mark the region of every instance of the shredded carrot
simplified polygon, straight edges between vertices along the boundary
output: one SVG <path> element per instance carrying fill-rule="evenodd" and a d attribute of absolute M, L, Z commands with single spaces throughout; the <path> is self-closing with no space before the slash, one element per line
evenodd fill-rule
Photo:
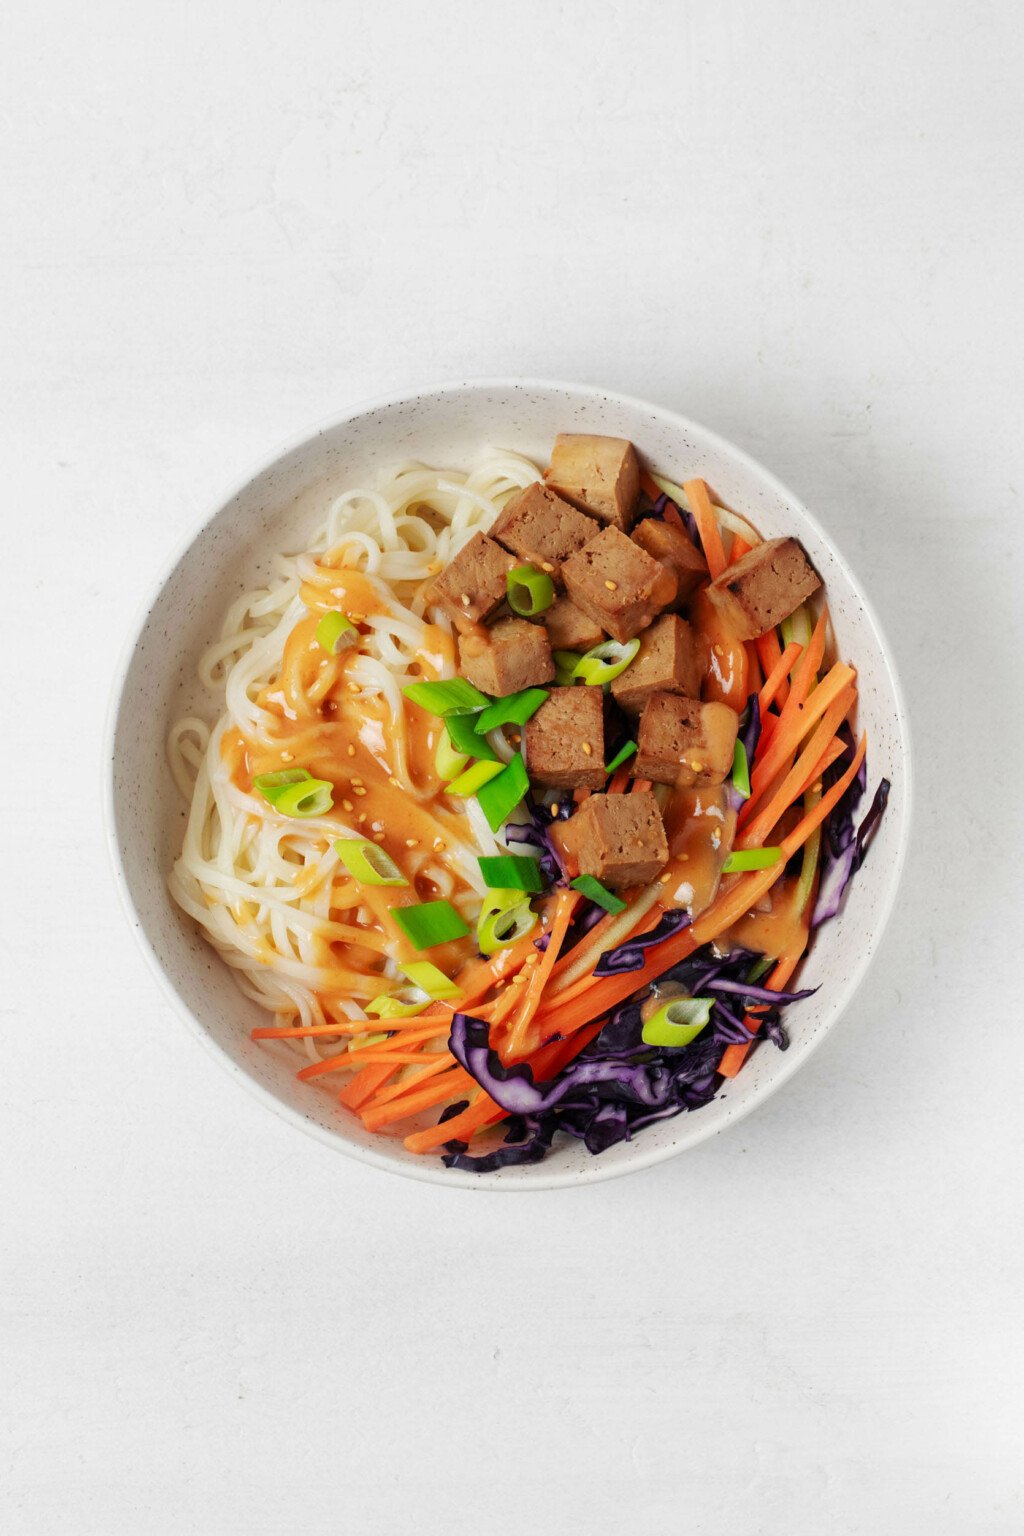
<path fill-rule="evenodd" d="M 646 469 L 640 469 L 639 481 L 641 489 L 644 493 L 652 502 L 656 502 L 663 493 Z"/>
<path fill-rule="evenodd" d="M 741 827 L 751 819 L 753 810 L 787 758 L 798 749 L 804 736 L 855 679 L 854 669 L 837 662 L 804 705 L 798 701 L 798 682 L 794 679 L 790 697 L 764 754 L 759 743 L 751 778 L 751 796 L 742 808 L 739 819 Z"/>
<path fill-rule="evenodd" d="M 781 992 L 795 969 L 806 948 L 809 930 L 803 926 L 800 940 L 790 953 L 781 958 L 764 984 L 766 988 Z M 727 1078 L 735 1078 L 755 1043 L 753 1037 L 750 1042 L 733 1044 L 726 1047 L 717 1069 L 720 1074 Z M 748 1013 L 743 1022 L 753 1035 L 760 1026 L 760 1018 L 755 1013 Z"/>
<path fill-rule="evenodd" d="M 734 564 L 754 547 L 738 533 L 734 534 L 729 559 L 729 564 Z"/>
<path fill-rule="evenodd" d="M 338 1093 L 339 1102 L 353 1110 L 357 1110 L 399 1069 L 395 1063 L 385 1065 L 367 1065 Z"/>
<path fill-rule="evenodd" d="M 630 793 L 639 793 L 649 791 L 652 787 L 652 781 L 644 778 L 635 778 L 631 787 Z"/>
<path fill-rule="evenodd" d="M 630 777 L 630 769 L 628 765 L 622 765 L 613 775 L 608 785 L 607 793 L 612 794 L 622 793 L 625 789 Z"/>
<path fill-rule="evenodd" d="M 772 629 L 754 641 L 766 678 L 774 672 L 782 653 L 777 633 Z M 788 677 L 784 676 L 777 686 L 777 695 L 780 705 L 784 705 L 788 696 Z"/>
<path fill-rule="evenodd" d="M 581 899 L 580 892 L 570 889 L 561 889 L 556 897 L 547 946 L 533 972 L 514 1020 L 508 1032 L 507 1052 L 509 1059 L 514 1059 L 520 1054 L 529 1024 L 537 1011 L 543 991 L 549 979 L 566 936 L 571 919 Z"/>
<path fill-rule="evenodd" d="M 450 1032 L 450 1023 L 446 1021 L 439 1026 L 434 1025 L 401 1036 L 397 1035 L 373 1049 L 376 1056 L 399 1061 L 405 1049 L 413 1044 L 435 1039 L 442 1034 L 446 1037 Z M 360 1065 L 360 1059 L 368 1061 L 369 1050 L 353 1052 L 345 1051 L 302 1068 L 297 1074 L 298 1080 L 305 1081 L 340 1070 L 350 1070 Z"/>
<path fill-rule="evenodd" d="M 418 1071 L 406 1075 L 375 1090 L 372 1095 L 374 1108 L 380 1106 L 415 1090 L 425 1081 L 450 1068 L 453 1064 L 453 1059 L 449 1052 L 435 1054 L 431 1056 L 422 1055 L 416 1059 L 421 1065 Z"/>
<path fill-rule="evenodd" d="M 379 1130 L 385 1126 L 410 1117 L 433 1105 L 457 1098 L 469 1086 L 475 1086 L 475 1080 L 457 1066 L 431 1085 L 397 1098 L 382 1106 L 369 1105 L 361 1111 L 361 1119 L 368 1130 Z"/>
<path fill-rule="evenodd" d="M 803 647 L 795 641 L 790 643 L 777 659 L 767 675 L 759 696 L 760 711 L 763 719 L 769 707 L 777 697 L 783 702 L 781 692 L 784 686 L 788 697 L 788 679 L 794 665 L 802 653 Z"/>
<path fill-rule="evenodd" d="M 840 724 L 851 708 L 855 698 L 855 690 L 848 688 L 842 691 L 825 712 L 819 725 L 770 800 L 753 820 L 744 823 L 738 846 L 744 848 L 759 847 L 785 810 L 802 794 L 807 782 L 815 779 L 822 769 L 822 762 Z"/>
<path fill-rule="evenodd" d="M 702 479 L 686 481 L 683 488 L 690 503 L 711 577 L 715 579 L 726 569 L 726 561 L 720 531 L 707 485 Z"/>
<path fill-rule="evenodd" d="M 418 1153 L 430 1152 L 450 1139 L 467 1140 L 477 1131 L 504 1118 L 507 1112 L 495 1104 L 488 1095 L 479 1090 L 479 1096 L 468 1108 L 442 1125 L 434 1126 L 407 1136 L 404 1144 L 408 1150 Z M 531 1059 L 530 1065 L 536 1082 L 546 1081 L 555 1075 L 594 1038 L 603 1026 L 603 1019 L 598 1019 L 568 1041 L 553 1042 L 537 1051 Z"/>

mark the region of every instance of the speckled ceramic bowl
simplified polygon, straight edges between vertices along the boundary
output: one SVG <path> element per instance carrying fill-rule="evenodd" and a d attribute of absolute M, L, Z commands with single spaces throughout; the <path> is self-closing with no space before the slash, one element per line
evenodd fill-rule
<path fill-rule="evenodd" d="M 363 405 L 280 451 L 216 507 L 164 575 L 128 650 L 115 688 L 109 736 L 109 833 L 119 886 L 133 927 L 162 985 L 187 1026 L 237 1080 L 298 1127 L 375 1167 L 447 1184 L 489 1189 L 539 1189 L 604 1179 L 661 1162 L 736 1122 L 795 1073 L 845 1009 L 879 942 L 895 897 L 909 832 L 910 762 L 905 711 L 888 646 L 852 571 L 818 524 L 784 487 L 750 457 L 700 426 L 657 405 L 587 387 L 507 380 L 455 384 Z M 820 931 L 802 979 L 823 985 L 815 996 L 786 1010 L 790 1050 L 761 1049 L 709 1107 L 649 1127 L 638 1139 L 593 1158 L 576 1142 L 560 1145 L 540 1164 L 482 1176 L 446 1170 L 438 1159 L 409 1155 L 399 1141 L 370 1134 L 330 1096 L 295 1081 L 295 1058 L 287 1048 L 253 1044 L 248 1031 L 266 1016 L 239 992 L 228 969 L 168 898 L 165 876 L 181 844 L 185 813 L 166 766 L 164 742 L 172 718 L 210 705 L 194 680 L 197 658 L 218 630 L 225 607 L 238 592 L 266 580 L 275 551 L 300 547 L 338 489 L 365 482 L 379 467 L 413 456 L 438 466 L 461 465 L 487 444 L 505 446 L 544 462 L 560 429 L 616 435 L 632 439 L 652 466 L 675 477 L 703 475 L 726 503 L 755 522 L 765 536 L 797 534 L 825 580 L 841 653 L 859 669 L 860 723 L 868 729 L 870 783 L 884 774 L 892 780 L 893 792 L 871 854 L 839 919 Z"/>

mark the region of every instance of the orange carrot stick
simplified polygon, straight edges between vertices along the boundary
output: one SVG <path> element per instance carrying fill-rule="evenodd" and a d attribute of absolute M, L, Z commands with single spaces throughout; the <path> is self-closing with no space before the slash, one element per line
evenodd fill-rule
<path fill-rule="evenodd" d="M 806 704 L 794 704 L 797 694 L 797 683 L 794 679 L 790 699 L 774 731 L 766 751 L 762 755 L 759 744 L 751 777 L 751 795 L 741 811 L 739 821 L 741 826 L 750 821 L 755 807 L 790 755 L 797 751 L 804 736 L 840 695 L 844 693 L 855 678 L 854 670 L 838 662 L 815 690 Z"/>
<path fill-rule="evenodd" d="M 384 1083 L 398 1070 L 397 1064 L 366 1065 L 338 1094 L 339 1102 L 355 1111 Z"/>
<path fill-rule="evenodd" d="M 777 633 L 774 628 L 754 641 L 766 678 L 773 672 L 781 656 L 781 650 Z M 781 706 L 785 704 L 788 693 L 788 680 L 785 676 L 778 686 L 777 694 Z"/>
<path fill-rule="evenodd" d="M 821 765 L 839 726 L 848 713 L 856 697 L 854 688 L 847 688 L 842 691 L 826 711 L 820 723 L 771 798 L 755 818 L 744 823 L 737 847 L 751 848 L 760 846 L 783 813 L 801 794 L 807 781 L 813 781 L 823 769 Z"/>
<path fill-rule="evenodd" d="M 715 579 L 726 569 L 726 561 L 720 531 L 707 485 L 701 478 L 685 482 L 684 489 L 692 510 L 711 577 Z"/>
<path fill-rule="evenodd" d="M 793 666 L 801 654 L 803 647 L 796 641 L 790 643 L 780 655 L 768 674 L 759 696 L 760 709 L 763 718 L 771 703 L 779 696 L 782 686 L 786 684 Z"/>
<path fill-rule="evenodd" d="M 433 1083 L 417 1091 L 399 1097 L 384 1105 L 368 1105 L 360 1113 L 366 1129 L 379 1130 L 386 1126 L 410 1117 L 436 1104 L 459 1098 L 468 1086 L 476 1086 L 474 1080 L 460 1068 L 456 1067 Z"/>
<path fill-rule="evenodd" d="M 570 889 L 561 889 L 556 898 L 547 947 L 534 968 L 523 999 L 508 1033 L 507 1052 L 509 1059 L 514 1059 L 520 1054 L 528 1026 L 537 1010 L 544 990 L 564 942 L 573 913 L 582 898 L 580 892 Z"/>

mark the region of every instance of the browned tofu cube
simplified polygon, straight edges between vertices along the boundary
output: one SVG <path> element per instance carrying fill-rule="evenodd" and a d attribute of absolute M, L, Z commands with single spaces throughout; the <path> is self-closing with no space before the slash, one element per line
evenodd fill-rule
<path fill-rule="evenodd" d="M 675 576 L 616 527 L 607 527 L 564 563 L 563 574 L 569 598 L 616 640 L 622 642 L 631 639 L 651 623 L 654 617 L 675 599 L 676 583 Z"/>
<path fill-rule="evenodd" d="M 641 715 L 637 739 L 638 747 L 633 770 L 636 776 L 681 787 L 720 784 L 732 769 L 739 716 L 726 705 L 719 703 L 702 703 L 681 695 L 663 692 L 654 694 L 648 700 Z"/>
<path fill-rule="evenodd" d="M 580 873 L 593 875 L 607 885 L 620 888 L 651 883 L 668 861 L 669 850 L 660 810 L 654 794 L 649 792 L 590 796 L 568 823 L 576 830 L 573 840 Z"/>
<path fill-rule="evenodd" d="M 549 640 L 543 627 L 519 618 L 500 620 L 490 628 L 476 626 L 459 636 L 459 673 L 482 691 L 499 697 L 554 680 L 555 671 Z"/>
<path fill-rule="evenodd" d="M 655 692 L 668 692 L 699 698 L 702 669 L 701 657 L 696 636 L 690 625 L 676 613 L 661 616 L 642 634 L 640 649 L 634 661 L 611 683 L 611 691 L 617 703 L 632 714 L 639 714 L 648 698 Z"/>
<path fill-rule="evenodd" d="M 603 699 L 601 687 L 579 686 L 552 689 L 547 699 L 526 723 L 523 734 L 525 763 L 530 779 L 545 785 L 560 788 L 600 788 L 605 784 Z"/>
<path fill-rule="evenodd" d="M 567 557 L 585 545 L 599 529 L 593 518 L 588 517 L 543 485 L 533 484 L 513 498 L 503 509 L 490 532 L 490 536 L 519 558 L 550 574 L 557 585 L 562 585 L 561 566 Z"/>
<path fill-rule="evenodd" d="M 737 638 L 746 640 L 761 636 L 790 616 L 798 606 L 820 588 L 821 582 L 796 538 L 786 537 L 765 542 L 756 546 L 719 576 L 708 588 L 708 596 L 718 609 Z"/>
<path fill-rule="evenodd" d="M 543 621 L 553 650 L 584 652 L 601 643 L 607 638 L 602 626 L 580 609 L 568 597 L 559 597 L 543 615 Z"/>
<path fill-rule="evenodd" d="M 687 602 L 701 582 L 707 579 L 708 573 L 706 562 L 685 531 L 668 522 L 648 517 L 634 527 L 631 536 L 635 542 L 654 558 L 673 570 L 677 580 L 676 605 Z"/>
<path fill-rule="evenodd" d="M 501 545 L 478 532 L 471 538 L 434 582 L 428 594 L 428 602 L 442 607 L 456 622 L 479 623 L 490 617 L 506 596 L 508 571 L 516 563 Z"/>
<path fill-rule="evenodd" d="M 633 445 L 627 440 L 612 437 L 569 434 L 558 434 L 545 478 L 549 487 L 584 512 L 626 531 L 630 528 L 639 498 L 639 466 Z"/>

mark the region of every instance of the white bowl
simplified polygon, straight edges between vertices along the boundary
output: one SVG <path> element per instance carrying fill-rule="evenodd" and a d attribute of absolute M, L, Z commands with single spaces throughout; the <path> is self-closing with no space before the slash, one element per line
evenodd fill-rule
<path fill-rule="evenodd" d="M 891 911 L 904 859 L 910 820 L 910 753 L 905 710 L 889 647 L 851 570 L 824 531 L 788 490 L 751 458 L 713 433 L 664 408 L 590 387 L 527 380 L 463 382 L 362 405 L 277 453 L 215 508 L 165 572 L 127 651 L 115 685 L 109 731 L 108 831 L 117 878 L 130 921 L 161 983 L 184 1022 L 230 1073 L 278 1113 L 330 1145 L 377 1168 L 447 1184 L 489 1189 L 537 1189 L 591 1182 L 640 1169 L 675 1155 L 741 1119 L 794 1074 L 839 1018 L 867 969 Z M 730 507 L 750 517 L 764 535 L 796 534 L 825 580 L 840 652 L 859 669 L 859 723 L 869 732 L 869 785 L 887 775 L 893 790 L 868 859 L 839 918 L 821 929 L 800 979 L 822 984 L 815 996 L 786 1009 L 789 1051 L 764 1046 L 706 1108 L 650 1126 L 634 1141 L 593 1157 L 575 1140 L 556 1147 L 544 1162 L 484 1176 L 444 1169 L 439 1159 L 409 1154 L 398 1140 L 368 1133 L 334 1098 L 295 1081 L 296 1058 L 287 1047 L 252 1043 L 248 1031 L 266 1016 L 239 992 L 228 969 L 169 898 L 165 877 L 181 845 L 185 812 L 166 765 L 165 740 L 170 720 L 195 708 L 209 716 L 209 703 L 195 679 L 197 658 L 218 629 L 232 596 L 267 579 L 274 552 L 301 547 L 337 489 L 364 483 L 378 468 L 412 457 L 439 466 L 459 466 L 489 443 L 511 448 L 543 462 L 558 430 L 616 435 L 632 440 L 653 467 L 676 479 L 702 475 Z"/>

